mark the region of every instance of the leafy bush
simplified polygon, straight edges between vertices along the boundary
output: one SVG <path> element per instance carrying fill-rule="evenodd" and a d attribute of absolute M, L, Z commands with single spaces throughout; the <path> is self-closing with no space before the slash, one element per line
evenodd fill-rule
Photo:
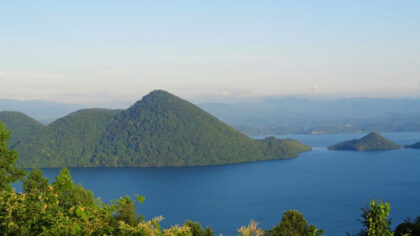
<path fill-rule="evenodd" d="M 317 229 L 314 225 L 308 224 L 306 219 L 304 218 L 303 214 L 296 210 L 289 210 L 284 212 L 281 222 L 271 230 L 266 230 L 264 234 L 266 236 L 319 236 L 323 234 L 323 230 Z"/>
<path fill-rule="evenodd" d="M 248 226 L 243 226 L 238 230 L 239 236 L 259 236 L 263 235 L 263 230 L 259 228 L 258 227 L 258 223 L 253 220 L 252 219 Z"/>
<path fill-rule="evenodd" d="M 214 234 L 213 230 L 209 227 L 207 227 L 203 230 L 199 222 L 194 222 L 190 220 L 187 220 L 184 224 L 184 226 L 188 226 L 190 228 L 192 235 L 193 236 L 213 236 Z"/>
<path fill-rule="evenodd" d="M 379 200 L 377 201 L 371 200 L 368 207 L 362 209 L 362 216 L 361 214 L 362 219 L 358 221 L 362 222 L 362 228 L 360 232 L 355 235 L 360 236 L 390 236 L 394 235 L 390 228 L 391 221 L 387 217 L 389 216 L 390 208 L 390 203 L 385 203 Z"/>
<path fill-rule="evenodd" d="M 412 221 L 409 219 L 407 219 L 402 223 L 397 226 L 394 233 L 395 236 L 420 236 L 420 216 L 419 216 L 413 221 Z"/>

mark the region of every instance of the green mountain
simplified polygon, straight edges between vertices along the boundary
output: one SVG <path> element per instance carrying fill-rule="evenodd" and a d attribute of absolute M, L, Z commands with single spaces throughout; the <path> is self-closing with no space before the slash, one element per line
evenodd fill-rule
<path fill-rule="evenodd" d="M 305 151 L 310 149 L 296 141 L 273 141 L 273 137 L 260 141 L 254 140 L 230 127 L 196 106 L 190 103 L 164 91 L 154 91 L 136 103 L 128 109 L 120 113 L 103 135 L 92 161 L 95 166 L 188 166 L 224 164 L 280 158 L 295 157 L 298 151 Z"/>
<path fill-rule="evenodd" d="M 119 112 L 115 110 L 97 109 L 86 109 L 77 111 L 55 121 L 46 127 L 40 132 L 34 135 L 27 137 L 21 144 L 16 147 L 19 157 L 17 164 L 24 167 L 52 167 L 89 166 L 90 160 L 94 152 L 96 146 L 99 141 L 102 134 L 108 125 Z"/>
<path fill-rule="evenodd" d="M 41 131 L 45 127 L 41 123 L 30 117 L 22 113 L 13 111 L 2 111 L 0 114 L 0 121 L 3 122 L 7 129 L 11 131 L 11 137 L 8 142 L 10 147 L 13 148 L 19 144 L 24 138 L 29 137 Z"/>
<path fill-rule="evenodd" d="M 390 141 L 376 132 L 372 132 L 367 135 L 359 139 L 355 139 L 348 141 L 343 142 L 332 146 L 328 147 L 328 150 L 338 150 L 359 151 L 371 151 L 388 150 L 397 149 L 401 148 L 401 146 Z"/>
<path fill-rule="evenodd" d="M 416 149 L 420 149 L 420 142 L 417 142 L 417 143 L 410 145 L 405 145 L 404 148 Z"/>
<path fill-rule="evenodd" d="M 15 148 L 19 154 L 18 165 L 24 167 L 129 167 L 152 166 L 188 166 L 224 164 L 282 158 L 296 157 L 298 153 L 312 149 L 295 140 L 281 140 L 271 137 L 261 140 L 254 140 L 230 127 L 196 106 L 165 91 L 158 90 L 151 93 L 125 110 L 86 109 L 75 112 L 56 121 L 34 133 L 25 137 Z"/>

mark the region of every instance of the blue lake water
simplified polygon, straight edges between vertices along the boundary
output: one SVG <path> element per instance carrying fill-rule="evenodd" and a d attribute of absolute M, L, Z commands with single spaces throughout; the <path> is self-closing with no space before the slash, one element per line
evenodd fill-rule
<path fill-rule="evenodd" d="M 301 211 L 309 222 L 324 230 L 326 235 L 343 235 L 358 232 L 361 226 L 357 220 L 360 216 L 361 208 L 366 206 L 371 198 L 391 202 L 391 216 L 394 227 L 408 217 L 413 218 L 420 215 L 420 150 L 399 150 L 379 152 L 352 152 L 326 151 L 327 146 L 346 140 L 363 136 L 363 134 L 339 134 L 337 135 L 300 135 L 278 136 L 295 138 L 313 147 L 313 151 L 300 154 L 298 158 L 285 160 L 276 160 L 220 166 L 168 168 L 72 168 L 71 172 L 75 182 L 80 182 L 85 188 L 93 190 L 96 196 L 107 202 L 120 196 L 140 194 L 146 196 L 146 201 L 138 207 L 139 212 L 143 213 L 147 219 L 160 215 L 164 216 L 163 226 L 181 224 L 187 219 L 199 221 L 202 225 L 212 227 L 217 234 L 235 235 L 238 228 L 253 219 L 260 223 L 261 227 L 266 229 L 277 225 L 286 209 L 296 209 Z M 400 144 L 411 144 L 420 140 L 420 133 L 386 133 L 384 136 Z M 52 180 L 57 174 L 59 169 L 44 169 L 44 174 Z"/>

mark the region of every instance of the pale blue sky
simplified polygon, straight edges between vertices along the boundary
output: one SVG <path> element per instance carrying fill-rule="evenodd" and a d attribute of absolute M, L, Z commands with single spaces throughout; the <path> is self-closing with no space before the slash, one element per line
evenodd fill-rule
<path fill-rule="evenodd" d="M 164 89 L 186 98 L 201 96 L 219 96 L 228 100 L 232 97 L 275 95 L 359 96 L 370 97 L 420 97 L 420 1 L 256 1 L 102 1 L 0 1 L 0 98 L 33 99 L 67 102 L 102 102 L 112 100 L 136 100 L 154 89 Z"/>

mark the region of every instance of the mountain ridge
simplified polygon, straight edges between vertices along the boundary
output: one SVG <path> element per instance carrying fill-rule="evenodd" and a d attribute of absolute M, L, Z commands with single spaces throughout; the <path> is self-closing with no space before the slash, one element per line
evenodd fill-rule
<path fill-rule="evenodd" d="M 274 96 L 272 97 L 259 97 L 244 99 L 233 103 L 221 102 L 198 103 L 199 107 L 238 130 L 248 135 L 291 134 L 320 134 L 343 133 L 364 133 L 373 130 L 381 132 L 413 132 L 420 131 L 420 111 L 412 108 L 420 107 L 420 99 L 414 98 L 333 98 L 290 96 L 283 97 Z M 129 101 L 112 101 L 100 103 L 70 104 L 38 100 L 22 101 L 10 99 L 0 99 L 0 111 L 12 110 L 21 112 L 37 120 L 46 125 L 66 115 L 83 108 L 92 108 L 96 104 L 112 109 L 122 107 L 127 108 Z"/>
<path fill-rule="evenodd" d="M 254 140 L 243 134 L 191 103 L 162 90 L 155 90 L 142 98 L 126 110 L 87 109 L 74 112 L 52 123 L 30 137 L 25 138 L 15 147 L 21 157 L 17 164 L 23 167 L 93 167 L 97 166 L 116 167 L 181 166 L 214 165 L 282 158 L 289 158 L 296 157 L 298 152 L 307 151 L 311 148 L 295 140 L 280 140 L 273 138 L 269 138 L 262 140 Z"/>
<path fill-rule="evenodd" d="M 333 99 L 311 98 L 294 97 L 277 97 L 269 98 L 257 101 L 240 102 L 228 104 L 226 103 L 201 103 L 199 106 L 228 124 L 249 135 L 284 134 L 320 134 L 343 133 L 364 133 L 373 130 L 384 132 L 407 132 L 420 131 L 420 110 L 415 108 L 420 106 L 420 99 L 416 98 L 407 99 L 401 98 L 343 98 Z"/>
<path fill-rule="evenodd" d="M 8 142 L 10 147 L 12 148 L 19 144 L 21 140 L 25 137 L 33 135 L 37 133 L 44 128 L 43 124 L 29 116 L 23 113 L 15 111 L 0 111 L 0 120 L 5 123 L 7 129 L 11 130 L 11 136 Z"/>

